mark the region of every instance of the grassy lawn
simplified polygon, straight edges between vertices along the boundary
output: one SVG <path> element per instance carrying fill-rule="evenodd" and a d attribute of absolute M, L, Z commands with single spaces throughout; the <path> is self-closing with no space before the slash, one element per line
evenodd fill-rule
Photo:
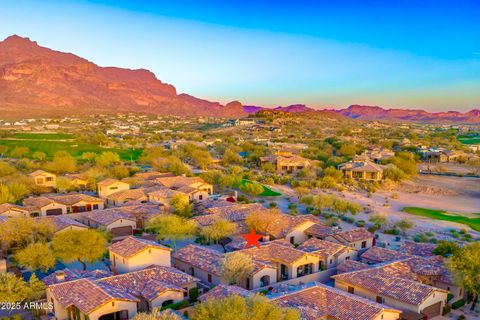
<path fill-rule="evenodd" d="M 461 143 L 466 144 L 480 144 L 480 136 L 472 136 L 464 135 L 460 135 L 457 138 Z"/>
<path fill-rule="evenodd" d="M 58 151 L 64 150 L 69 152 L 72 156 L 79 157 L 85 152 L 91 152 L 100 153 L 105 151 L 109 151 L 118 153 L 122 160 L 135 160 L 139 158 L 142 152 L 141 149 L 132 150 L 126 149 L 119 149 L 105 148 L 97 145 L 81 143 L 78 143 L 74 141 L 54 141 L 44 140 L 49 138 L 42 138 L 44 139 L 32 140 L 16 140 L 0 139 L 0 145 L 4 145 L 9 147 L 9 151 L 17 146 L 28 147 L 30 151 L 26 156 L 29 157 L 36 151 L 40 151 L 46 154 L 48 159 L 52 159 L 54 154 Z M 65 138 L 59 134 L 56 139 L 61 140 Z"/>
<path fill-rule="evenodd" d="M 470 218 L 457 214 L 441 210 L 437 210 L 421 208 L 417 207 L 405 207 L 401 210 L 404 212 L 419 216 L 427 217 L 432 219 L 448 221 L 454 222 L 466 225 L 477 231 L 480 231 L 480 218 Z M 474 214 L 480 216 L 480 213 Z"/>
<path fill-rule="evenodd" d="M 38 140 L 61 140 L 74 139 L 74 135 L 73 134 L 61 133 L 15 133 L 14 135 L 13 133 L 13 138 L 17 139 Z"/>
<path fill-rule="evenodd" d="M 267 197 L 274 196 L 281 196 L 282 194 L 274 191 L 268 187 L 257 182 L 255 182 L 243 179 L 242 181 L 242 185 L 245 185 L 249 183 L 255 183 L 259 184 L 263 187 L 263 191 L 259 196 Z"/>

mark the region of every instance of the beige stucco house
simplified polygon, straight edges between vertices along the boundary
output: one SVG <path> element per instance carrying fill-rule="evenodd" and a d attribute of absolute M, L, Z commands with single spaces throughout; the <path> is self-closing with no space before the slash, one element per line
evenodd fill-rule
<path fill-rule="evenodd" d="M 109 178 L 104 180 L 97 183 L 98 193 L 101 199 L 102 198 L 106 198 L 110 195 L 116 192 L 130 189 L 130 185 L 127 183 L 114 179 Z"/>
<path fill-rule="evenodd" d="M 99 229 L 103 229 L 108 231 L 112 233 L 114 237 L 118 237 L 129 236 L 133 234 L 133 230 L 137 228 L 136 219 L 130 214 L 126 212 L 122 211 L 113 211 L 106 209 L 108 210 L 99 210 L 88 212 L 75 214 L 74 219 L 90 227 Z"/>
<path fill-rule="evenodd" d="M 188 195 L 191 201 L 202 201 L 207 200 L 209 196 L 213 194 L 213 185 L 206 182 L 202 179 L 198 177 L 193 177 L 177 176 L 171 177 L 167 176 L 165 177 L 160 177 L 155 180 L 158 183 L 170 189 L 181 192 Z"/>
<path fill-rule="evenodd" d="M 132 237 L 128 237 L 123 240 L 112 244 L 109 248 L 110 266 L 111 264 L 112 269 L 119 273 L 124 273 L 141 270 L 152 265 L 157 265 L 169 267 L 171 266 L 171 249 L 156 242 L 140 238 Z"/>
<path fill-rule="evenodd" d="M 17 205 L 9 203 L 3 203 L 5 204 L 0 204 L 0 216 L 11 217 L 26 217 L 30 216 L 30 212 L 24 207 Z"/>
<path fill-rule="evenodd" d="M 27 208 L 30 212 L 32 216 L 40 216 L 61 215 L 67 213 L 67 205 L 57 202 L 56 201 L 46 197 L 31 197 L 23 200 L 23 203 Z"/>
<path fill-rule="evenodd" d="M 345 177 L 351 178 L 359 180 L 374 181 L 379 181 L 383 179 L 383 174 L 384 166 L 370 161 L 352 161 L 347 163 L 342 164 L 338 167 L 343 173 Z"/>
<path fill-rule="evenodd" d="M 55 188 L 56 188 L 56 175 L 42 170 L 37 170 L 27 175 L 32 178 L 33 178 L 35 185 L 42 187 Z"/>

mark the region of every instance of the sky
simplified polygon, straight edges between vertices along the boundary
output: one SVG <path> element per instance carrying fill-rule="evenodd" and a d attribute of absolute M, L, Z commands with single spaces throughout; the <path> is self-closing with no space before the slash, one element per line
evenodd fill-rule
<path fill-rule="evenodd" d="M 454 110 L 465 111 L 480 107 L 480 1 L 409 0 L 317 1 L 302 0 L 290 1 L 213 0 L 209 1 L 168 0 L 150 1 L 71 0 L 67 1 L 0 0 L 0 40 L 12 34 L 28 37 L 43 46 L 76 54 L 102 66 L 115 66 L 135 69 L 144 68 L 153 71 L 160 80 L 175 85 L 179 93 L 183 92 L 214 101 L 227 102 L 237 99 L 246 105 L 278 106 L 300 103 L 316 108 L 342 108 L 352 104 L 377 105 L 388 107 L 423 109 L 434 111 Z"/>

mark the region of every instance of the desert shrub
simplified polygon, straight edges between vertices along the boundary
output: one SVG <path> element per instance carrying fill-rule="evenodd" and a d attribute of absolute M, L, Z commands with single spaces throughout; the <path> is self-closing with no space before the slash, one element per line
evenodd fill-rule
<path fill-rule="evenodd" d="M 451 307 L 455 310 L 465 305 L 465 301 L 464 299 L 460 299 L 452 303 Z"/>

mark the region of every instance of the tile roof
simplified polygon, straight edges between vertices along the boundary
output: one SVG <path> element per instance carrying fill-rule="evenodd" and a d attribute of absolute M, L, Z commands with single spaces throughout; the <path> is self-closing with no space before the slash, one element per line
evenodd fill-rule
<path fill-rule="evenodd" d="M 38 217 L 37 219 L 49 220 L 50 221 L 54 224 L 56 232 L 60 231 L 66 228 L 71 226 L 82 227 L 86 229 L 89 227 L 79 222 L 68 216 L 64 215 L 57 215 L 59 216 L 54 216 Z"/>
<path fill-rule="evenodd" d="M 134 217 L 129 213 L 123 210 L 117 210 L 120 208 L 111 208 L 113 209 L 97 210 L 89 212 L 79 213 L 75 214 L 75 216 L 82 220 L 84 219 L 88 219 L 96 222 L 103 226 L 107 226 L 114 222 L 118 220 L 123 219 L 134 221 L 136 221 Z"/>
<path fill-rule="evenodd" d="M 206 184 L 204 180 L 199 177 L 172 176 L 174 177 L 160 177 L 156 179 L 156 181 L 168 188 L 177 189 L 181 188 L 186 186 L 195 188 L 195 186 L 201 184 L 199 185 Z"/>
<path fill-rule="evenodd" d="M 333 237 L 342 242 L 342 240 L 348 243 L 354 242 L 362 240 L 371 239 L 373 238 L 373 235 L 364 228 L 356 228 L 351 230 L 339 231 L 337 232 L 332 235 Z"/>
<path fill-rule="evenodd" d="M 187 263 L 197 268 L 215 275 L 220 276 L 220 269 L 221 261 L 224 255 L 218 252 L 201 246 L 195 245 L 189 245 L 179 250 L 173 254 L 174 259 L 177 259 Z"/>
<path fill-rule="evenodd" d="M 337 266 L 337 272 L 338 274 L 355 271 L 362 270 L 370 268 L 370 266 L 361 262 L 353 260 L 346 260 Z"/>
<path fill-rule="evenodd" d="M 171 251 L 171 249 L 162 245 L 157 242 L 135 237 L 130 236 L 120 241 L 113 243 L 109 248 L 110 251 L 118 255 L 123 257 L 128 258 L 148 248 L 156 248 Z"/>
<path fill-rule="evenodd" d="M 57 195 L 48 196 L 46 197 L 58 203 L 64 204 L 67 205 L 73 205 L 77 203 L 82 201 L 92 203 L 103 203 L 104 201 L 99 198 L 98 198 L 84 194 L 78 193 L 73 193 L 75 194 Z"/>
<path fill-rule="evenodd" d="M 106 178 L 108 179 L 105 179 L 97 183 L 97 186 L 108 186 L 115 183 L 120 182 L 122 181 L 119 180 L 110 178 Z M 122 183 L 124 183 L 123 181 Z"/>
<path fill-rule="evenodd" d="M 113 274 L 109 271 L 105 270 L 100 270 L 86 271 L 74 269 L 65 268 L 65 269 L 56 271 L 45 277 L 40 280 L 46 284 L 44 285 L 48 286 L 59 283 L 67 282 L 80 279 L 85 278 L 92 280 L 94 280 L 110 276 Z"/>
<path fill-rule="evenodd" d="M 228 297 L 234 295 L 238 295 L 244 297 L 248 296 L 248 295 L 252 294 L 251 292 L 238 286 L 230 285 L 219 284 L 212 289 L 207 292 L 199 297 L 199 300 L 202 302 L 209 299 L 218 299 Z"/>
<path fill-rule="evenodd" d="M 403 259 L 410 257 L 410 255 L 402 253 L 398 251 L 388 249 L 376 246 L 374 246 L 365 251 L 361 256 L 361 260 L 367 260 L 370 262 L 377 263 L 388 262 Z"/>
<path fill-rule="evenodd" d="M 267 233 L 277 238 L 283 238 L 290 232 L 297 227 L 307 222 L 318 223 L 322 222 L 316 217 L 310 214 L 293 216 L 292 215 L 284 214 L 279 212 L 279 213 L 273 220 L 268 227 Z"/>
<path fill-rule="evenodd" d="M 37 170 L 33 172 L 27 175 L 30 175 L 28 176 L 35 177 L 41 175 L 53 175 L 55 174 L 51 173 L 41 170 Z"/>
<path fill-rule="evenodd" d="M 340 274 L 332 276 L 336 281 L 345 282 L 365 289 L 409 304 L 416 305 L 420 304 L 435 291 L 445 291 L 440 289 L 430 286 L 408 278 L 404 275 L 405 271 L 405 266 L 397 265 L 398 261 L 390 264 L 386 267 L 382 265 L 377 267 Z"/>
<path fill-rule="evenodd" d="M 368 161 L 353 161 L 340 165 L 340 166 L 342 170 L 361 172 L 383 172 L 384 166 Z"/>
<path fill-rule="evenodd" d="M 108 200 L 121 201 L 125 201 L 130 200 L 137 201 L 143 198 L 147 197 L 146 189 L 142 188 L 137 188 L 139 189 L 133 189 L 121 190 L 113 193 L 107 196 Z"/>
<path fill-rule="evenodd" d="M 315 224 L 311 226 L 304 231 L 306 234 L 311 235 L 317 237 L 323 238 L 334 233 L 336 231 L 330 227 L 321 223 L 315 223 Z"/>
<path fill-rule="evenodd" d="M 55 202 L 55 201 L 46 197 L 42 196 L 38 197 L 30 197 L 23 200 L 23 204 L 26 206 L 38 208 L 41 208 L 46 206 Z"/>
<path fill-rule="evenodd" d="M 14 211 L 21 212 L 28 212 L 28 210 L 24 207 L 15 204 L 7 203 L 2 203 L 4 204 L 0 204 L 0 214 L 4 213 L 4 212 L 12 210 Z"/>
<path fill-rule="evenodd" d="M 181 195 L 185 193 L 179 191 L 170 189 L 165 187 L 159 187 L 152 191 L 148 192 L 148 196 L 152 196 L 162 198 L 169 199 L 173 197 L 174 195 L 179 194 Z"/>
<path fill-rule="evenodd" d="M 119 291 L 114 288 L 110 288 L 100 285 L 88 279 L 78 279 L 78 280 L 56 284 L 49 286 L 50 291 L 64 308 L 74 305 L 84 314 L 88 314 L 106 303 L 115 299 L 135 302 L 139 302 L 139 299 L 128 293 Z"/>
<path fill-rule="evenodd" d="M 306 255 L 310 255 L 309 253 L 293 248 L 286 247 L 286 246 L 281 244 L 272 242 L 269 242 L 264 245 L 260 246 L 260 248 L 252 248 L 236 251 L 241 252 L 250 256 L 254 259 L 275 266 L 277 262 L 290 264 L 298 260 Z"/>
<path fill-rule="evenodd" d="M 279 296 L 274 296 L 272 300 L 279 304 L 280 306 L 300 309 L 303 317 L 309 320 L 316 320 L 323 317 L 330 319 L 343 320 L 368 320 L 377 318 L 382 312 L 387 311 L 399 313 L 402 311 L 391 308 L 387 308 L 380 304 L 371 301 L 319 283 L 315 283 L 315 285 L 292 292 L 285 293 Z"/>
<path fill-rule="evenodd" d="M 189 275 L 174 268 L 158 266 L 154 265 L 142 270 L 109 277 L 98 280 L 97 283 L 106 287 L 114 288 L 120 292 L 132 294 L 136 296 L 141 296 L 150 301 L 154 299 L 160 294 L 166 291 L 184 291 L 183 287 L 199 281 L 199 280 Z"/>
<path fill-rule="evenodd" d="M 303 251 L 311 253 L 318 256 L 322 258 L 326 258 L 330 256 L 334 255 L 345 250 L 349 250 L 349 247 L 344 246 L 344 245 L 328 241 L 322 240 L 315 238 L 310 238 L 297 247 L 297 249 Z"/>
<path fill-rule="evenodd" d="M 214 222 L 219 219 L 223 219 L 227 220 L 231 222 L 235 222 L 244 221 L 249 214 L 254 211 L 262 210 L 266 210 L 261 204 L 257 203 L 250 204 L 235 204 L 227 206 L 210 208 L 205 210 L 203 215 L 197 216 L 192 219 L 202 226 L 210 225 Z"/>
<path fill-rule="evenodd" d="M 424 256 L 434 256 L 433 250 L 436 248 L 436 244 L 424 243 L 417 243 L 413 241 L 405 241 L 401 246 L 399 250 L 400 251 L 413 255 L 426 257 Z"/>

